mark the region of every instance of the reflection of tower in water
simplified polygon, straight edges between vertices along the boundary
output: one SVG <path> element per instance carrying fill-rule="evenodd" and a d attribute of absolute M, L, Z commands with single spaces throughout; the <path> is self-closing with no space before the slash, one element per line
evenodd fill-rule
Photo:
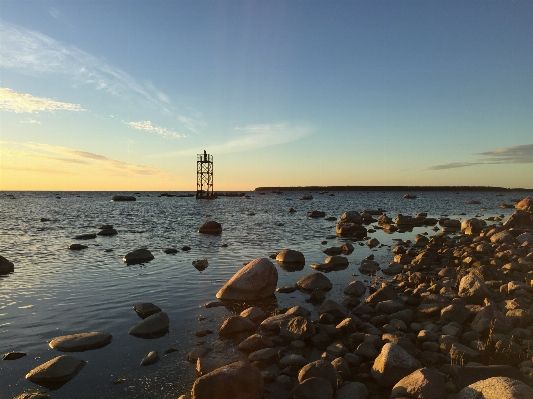
<path fill-rule="evenodd" d="M 216 197 L 213 191 L 213 156 L 208 154 L 204 149 L 203 154 L 197 154 L 197 184 L 196 199 L 215 199 Z"/>

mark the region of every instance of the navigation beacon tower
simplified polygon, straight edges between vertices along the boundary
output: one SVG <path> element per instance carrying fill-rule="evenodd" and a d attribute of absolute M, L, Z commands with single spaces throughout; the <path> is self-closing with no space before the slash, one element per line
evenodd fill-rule
<path fill-rule="evenodd" d="M 213 191 L 213 156 L 206 153 L 205 149 L 203 154 L 197 154 L 197 184 L 196 199 L 215 199 L 216 197 Z"/>

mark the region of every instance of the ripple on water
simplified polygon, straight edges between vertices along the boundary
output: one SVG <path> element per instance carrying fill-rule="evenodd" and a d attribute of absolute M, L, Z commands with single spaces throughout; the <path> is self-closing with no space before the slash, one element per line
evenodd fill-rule
<path fill-rule="evenodd" d="M 0 235 L 2 239 L 2 255 L 15 263 L 15 273 L 0 276 L 0 335 L 4 349 L 28 352 L 24 360 L 0 363 L 0 385 L 8 398 L 37 387 L 22 377 L 32 368 L 57 355 L 46 343 L 60 335 L 86 331 L 106 331 L 113 334 L 113 341 L 107 347 L 75 355 L 89 362 L 76 378 L 52 394 L 55 399 L 76 397 L 83 390 L 90 390 L 94 397 L 135 398 L 174 398 L 188 390 L 195 377 L 194 366 L 185 360 L 185 355 L 199 340 L 193 333 L 202 329 L 216 330 L 224 318 L 250 304 L 205 309 L 203 303 L 214 300 L 217 290 L 247 261 L 288 248 L 300 250 L 306 258 L 306 266 L 300 271 L 289 272 L 279 268 L 279 286 L 292 284 L 305 275 L 314 271 L 307 265 L 324 261 L 327 256 L 321 252 L 326 246 L 320 243 L 335 232 L 335 223 L 306 217 L 308 211 L 319 210 L 338 218 L 344 211 L 384 208 L 391 217 L 427 212 L 430 218 L 446 213 L 453 217 L 468 217 L 480 212 L 486 217 L 512 213 L 514 209 L 500 209 L 498 204 L 509 201 L 510 195 L 498 198 L 495 193 L 414 193 L 418 199 L 405 201 L 402 193 L 361 192 L 337 193 L 332 197 L 315 193 L 313 201 L 298 201 L 302 193 L 254 195 L 252 199 L 222 197 L 216 201 L 197 201 L 193 198 L 167 198 L 145 193 L 137 195 L 139 201 L 128 203 L 111 203 L 111 194 L 95 192 L 59 193 L 60 200 L 52 193 L 19 192 L 15 201 L 0 192 Z M 357 276 L 359 262 L 371 253 L 382 266 L 389 263 L 395 238 L 411 239 L 428 228 L 416 228 L 413 232 L 388 234 L 379 230 L 370 235 L 386 246 L 372 250 L 356 244 L 347 269 L 326 274 L 334 286 L 328 298 L 342 301 L 344 287 L 355 278 L 372 281 L 373 277 Z M 126 332 L 140 320 L 132 308 L 136 302 L 153 302 L 167 312 L 171 321 L 169 333 L 160 339 L 148 340 L 133 337 Z M 278 294 L 274 302 L 261 304 L 267 311 L 301 304 L 316 312 L 316 308 L 304 302 L 308 295 L 297 291 L 291 294 Z M 101 224 L 112 224 L 119 235 L 82 241 L 88 248 L 81 251 L 67 249 L 77 234 L 96 233 Z M 125 265 L 122 256 L 133 249 L 149 248 L 156 259 L 142 265 Z M 218 339 L 218 334 L 206 336 L 206 344 L 214 348 L 208 356 L 219 357 L 234 353 L 231 341 Z M 196 229 L 206 220 L 217 220 L 225 230 L 220 236 L 198 234 Z M 162 359 L 155 366 L 139 367 L 140 360 L 151 350 L 157 350 Z M 209 267 L 200 273 L 192 265 L 192 261 L 203 258 L 209 259 Z M 327 246 L 340 245 L 348 240 L 335 237 L 328 240 Z M 170 247 L 179 249 L 176 255 L 166 255 L 163 250 Z M 467 205 L 471 199 L 480 199 L 481 205 Z M 167 355 L 162 354 L 169 348 L 179 349 Z M 180 250 L 183 245 L 191 246 L 190 252 Z M 123 384 L 112 384 L 120 378 L 127 379 Z M 290 206 L 297 210 L 293 213 L 286 212 Z M 43 217 L 51 219 L 45 223 L 38 220 Z"/>

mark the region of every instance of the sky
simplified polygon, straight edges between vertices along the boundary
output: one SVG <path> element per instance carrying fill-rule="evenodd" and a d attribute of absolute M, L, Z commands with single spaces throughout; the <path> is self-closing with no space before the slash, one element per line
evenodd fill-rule
<path fill-rule="evenodd" d="M 354 185 L 459 185 L 533 188 L 533 1 L 416 1 L 412 0 L 362 1 L 207 1 L 153 0 L 93 1 L 0 0 L 0 190 L 56 190 L 155 191 L 196 190 L 196 155 L 206 150 L 214 159 L 214 191 L 251 190 L 260 186 Z"/>

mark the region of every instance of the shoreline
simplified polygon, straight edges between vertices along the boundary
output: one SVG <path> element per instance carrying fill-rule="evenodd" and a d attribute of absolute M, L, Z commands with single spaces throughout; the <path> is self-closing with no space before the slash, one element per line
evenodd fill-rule
<path fill-rule="evenodd" d="M 253 190 L 258 192 L 269 191 L 393 191 L 391 192 L 400 191 L 447 191 L 445 192 L 451 191 L 466 192 L 470 191 L 481 192 L 499 191 L 504 192 L 514 192 L 531 191 L 531 189 L 523 188 L 511 188 L 484 186 L 284 186 L 274 186 L 270 187 L 258 187 Z"/>

